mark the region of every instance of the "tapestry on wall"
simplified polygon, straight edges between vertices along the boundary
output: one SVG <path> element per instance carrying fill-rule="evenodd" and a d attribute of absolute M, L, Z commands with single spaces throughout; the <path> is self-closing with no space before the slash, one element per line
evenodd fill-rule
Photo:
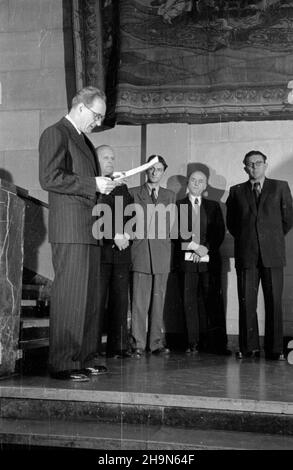
<path fill-rule="evenodd" d="M 83 84 L 100 84 L 102 79 L 97 83 L 97 60 L 102 61 L 104 83 L 109 99 L 109 118 L 116 122 L 129 124 L 176 122 L 197 123 L 257 119 L 292 119 L 293 111 L 287 101 L 288 92 L 287 85 L 293 77 L 293 1 L 263 0 L 259 1 L 241 0 L 121 0 L 85 0 L 79 13 L 83 20 L 79 35 L 83 49 Z M 97 51 L 103 43 L 102 52 Z"/>

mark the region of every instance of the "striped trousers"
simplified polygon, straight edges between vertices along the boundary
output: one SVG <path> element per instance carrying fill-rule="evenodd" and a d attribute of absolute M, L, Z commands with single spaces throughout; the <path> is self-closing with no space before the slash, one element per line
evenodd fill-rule
<path fill-rule="evenodd" d="M 98 310 L 98 297 L 99 293 L 98 282 L 100 263 L 100 248 L 96 245 L 52 243 L 52 257 L 55 276 L 52 287 L 50 313 L 50 334 L 49 357 L 49 368 L 51 372 L 74 369 L 80 369 L 87 365 L 98 350 L 98 339 L 100 334 L 101 322 Z"/>

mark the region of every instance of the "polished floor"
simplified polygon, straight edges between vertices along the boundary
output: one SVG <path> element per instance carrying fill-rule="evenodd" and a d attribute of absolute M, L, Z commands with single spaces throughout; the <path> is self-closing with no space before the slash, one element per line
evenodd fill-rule
<path fill-rule="evenodd" d="M 7 395 L 10 389 L 14 395 L 18 389 L 24 393 L 27 389 L 43 390 L 48 394 L 59 389 L 77 391 L 114 392 L 136 394 L 149 394 L 153 396 L 179 397 L 189 399 L 193 397 L 203 397 L 211 399 L 250 400 L 264 402 L 275 402 L 287 404 L 293 404 L 293 366 L 285 362 L 268 361 L 263 358 L 238 360 L 233 356 L 229 357 L 206 354 L 190 355 L 175 353 L 165 356 L 147 355 L 139 359 L 135 358 L 119 359 L 105 359 L 101 357 L 101 363 L 107 366 L 109 370 L 107 374 L 95 377 L 85 383 L 76 383 L 51 379 L 45 372 L 34 375 L 17 375 L 0 380 L 0 396 Z"/>
<path fill-rule="evenodd" d="M 108 373 L 94 377 L 89 382 L 77 383 L 52 379 L 45 371 L 28 375 L 17 375 L 0 379 L 0 444 L 13 444 L 37 448 L 41 446 L 50 447 L 123 450 L 182 449 L 261 449 L 266 450 L 279 449 L 293 449 L 293 367 L 286 362 L 267 361 L 263 358 L 238 360 L 233 356 L 228 357 L 209 354 L 187 355 L 183 353 L 172 353 L 167 356 L 147 355 L 141 358 L 109 359 L 101 358 L 101 364 L 108 366 Z"/>

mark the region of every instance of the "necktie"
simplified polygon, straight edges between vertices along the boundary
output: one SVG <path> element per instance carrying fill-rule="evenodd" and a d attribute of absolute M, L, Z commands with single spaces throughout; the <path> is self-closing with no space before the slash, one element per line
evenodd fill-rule
<path fill-rule="evenodd" d="M 195 198 L 192 205 L 193 209 L 192 214 L 192 240 L 199 244 L 200 240 L 200 213 L 199 200 L 196 196 Z"/>
<path fill-rule="evenodd" d="M 259 203 L 260 196 L 261 192 L 261 187 L 260 182 L 256 182 L 255 184 L 254 182 L 253 189 L 254 195 L 257 207 L 258 207 Z"/>
<path fill-rule="evenodd" d="M 194 200 L 193 208 L 196 214 L 198 214 L 199 210 L 199 200 L 196 196 Z"/>
<path fill-rule="evenodd" d="M 156 192 L 155 188 L 152 188 L 151 195 L 151 197 L 153 204 L 156 204 L 157 199 L 156 196 Z"/>

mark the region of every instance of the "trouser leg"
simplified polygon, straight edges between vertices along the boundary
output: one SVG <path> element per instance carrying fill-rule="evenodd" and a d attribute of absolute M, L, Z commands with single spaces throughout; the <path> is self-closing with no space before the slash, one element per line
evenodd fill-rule
<path fill-rule="evenodd" d="M 133 272 L 132 299 L 132 336 L 135 342 L 135 347 L 144 350 L 146 347 L 147 334 L 148 318 L 148 313 L 150 305 L 151 296 L 152 288 L 152 275 L 138 272 Z"/>
<path fill-rule="evenodd" d="M 237 276 L 238 296 L 239 304 L 239 347 L 241 352 L 244 353 L 260 349 L 257 314 L 257 300 L 259 284 L 259 269 L 255 267 L 250 269 L 237 269 Z"/>
<path fill-rule="evenodd" d="M 164 339 L 163 316 L 165 303 L 166 291 L 169 274 L 167 273 L 161 273 L 159 274 L 153 274 L 153 283 L 152 294 L 151 307 L 149 317 L 150 321 L 149 330 L 149 347 L 152 352 L 164 346 Z"/>
<path fill-rule="evenodd" d="M 83 365 L 87 365 L 99 351 L 101 333 L 101 319 L 99 309 L 99 296 L 100 298 L 99 285 L 100 259 L 100 247 L 90 245 L 89 252 L 89 269 L 88 280 L 87 299 L 85 316 L 82 347 L 81 356 Z"/>
<path fill-rule="evenodd" d="M 99 333 L 98 342 L 98 349 L 101 353 L 102 349 L 102 337 L 103 333 L 107 330 L 106 305 L 107 301 L 107 297 L 109 289 L 110 280 L 112 272 L 112 263 L 101 263 L 97 288 L 98 290 L 98 309 L 100 321 Z"/>
<path fill-rule="evenodd" d="M 83 366 L 84 352 L 83 345 L 88 326 L 88 314 L 96 315 L 95 303 L 89 283 L 90 273 L 90 260 L 98 267 L 99 263 L 99 248 L 91 245 L 75 244 L 52 244 L 52 257 L 55 274 L 52 289 L 50 311 L 50 342 L 49 365 L 52 372 L 71 369 L 79 369 Z M 97 290 L 97 278 L 94 274 L 94 286 Z M 92 308 L 89 308 L 89 297 L 93 303 Z"/>
<path fill-rule="evenodd" d="M 194 345 L 199 342 L 199 312 L 198 297 L 199 275 L 197 272 L 184 272 L 184 283 L 183 292 L 184 310 L 187 333 L 188 343 Z"/>
<path fill-rule="evenodd" d="M 128 302 L 129 276 L 129 264 L 114 264 L 113 266 L 109 294 L 109 309 L 108 311 L 109 315 L 107 325 L 107 353 L 113 353 L 128 349 L 128 337 L 127 324 Z"/>
<path fill-rule="evenodd" d="M 264 296 L 265 306 L 265 352 L 268 354 L 272 353 L 279 354 L 283 351 L 283 327 L 282 304 L 283 278 L 283 268 L 263 268 L 261 270 L 261 279 Z"/>
<path fill-rule="evenodd" d="M 212 272 L 202 273 L 209 278 L 205 282 L 205 293 L 207 309 L 208 329 L 208 347 L 211 352 L 221 352 L 227 349 L 226 321 L 224 305 L 221 282 L 221 276 L 220 272 Z"/>

